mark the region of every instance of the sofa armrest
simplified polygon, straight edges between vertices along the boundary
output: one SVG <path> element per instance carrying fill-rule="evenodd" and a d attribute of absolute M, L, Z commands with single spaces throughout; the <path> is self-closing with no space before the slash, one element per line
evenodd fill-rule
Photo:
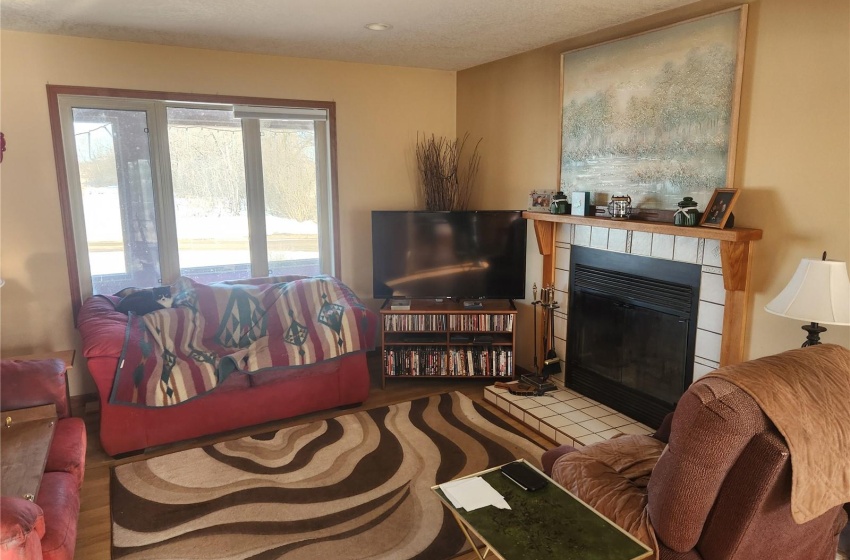
<path fill-rule="evenodd" d="M 0 384 L 2 388 L 0 395 L 0 410 L 6 411 L 39 406 L 52 403 L 56 405 L 57 415 L 61 418 L 70 416 L 69 404 L 66 395 L 66 364 L 61 360 L 55 359 L 29 361 L 7 360 L 0 361 Z"/>
<path fill-rule="evenodd" d="M 45 533 L 45 525 L 43 511 L 38 505 L 22 498 L 12 497 L 1 497 L 0 502 L 0 556 L 8 560 L 38 559 L 42 558 L 41 540 Z"/>
<path fill-rule="evenodd" d="M 82 353 L 88 359 L 103 357 L 119 358 L 122 352 L 125 334 L 128 322 L 128 316 L 116 310 L 116 306 L 120 300 L 116 297 L 103 295 L 94 295 L 85 301 L 77 317 L 77 326 L 82 339 Z"/>
<path fill-rule="evenodd" d="M 74 476 L 78 490 L 82 485 L 84 477 L 87 442 L 87 436 L 84 421 L 80 418 L 63 418 L 56 423 L 53 439 L 46 459 L 45 472 L 65 472 Z"/>

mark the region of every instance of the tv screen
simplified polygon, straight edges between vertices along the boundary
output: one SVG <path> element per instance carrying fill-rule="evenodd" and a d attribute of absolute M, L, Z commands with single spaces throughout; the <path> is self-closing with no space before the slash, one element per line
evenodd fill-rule
<path fill-rule="evenodd" d="M 373 276 L 373 294 L 375 298 L 459 298 L 523 299 L 525 295 L 526 242 L 526 222 L 519 211 L 472 211 L 450 212 L 402 211 L 372 211 Z"/>

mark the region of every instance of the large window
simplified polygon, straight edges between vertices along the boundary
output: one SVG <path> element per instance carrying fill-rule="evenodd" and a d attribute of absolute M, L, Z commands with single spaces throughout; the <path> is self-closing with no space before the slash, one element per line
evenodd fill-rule
<path fill-rule="evenodd" d="M 271 275 L 336 273 L 338 258 L 335 251 L 333 103 L 218 97 L 101 90 L 48 85 L 66 232 L 74 309 L 89 294 L 112 293 L 129 286 L 149 286 L 172 283 L 180 274 L 205 282 Z"/>

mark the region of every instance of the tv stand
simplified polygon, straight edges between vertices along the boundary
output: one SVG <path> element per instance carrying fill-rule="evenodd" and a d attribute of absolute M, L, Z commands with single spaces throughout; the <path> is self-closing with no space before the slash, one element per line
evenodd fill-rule
<path fill-rule="evenodd" d="M 515 370 L 514 353 L 517 310 L 512 300 L 468 300 L 482 305 L 473 309 L 466 308 L 465 301 L 411 299 L 409 310 L 392 309 L 391 300 L 387 300 L 380 310 L 382 330 L 382 388 L 388 378 L 484 378 L 498 380 L 513 379 Z"/>

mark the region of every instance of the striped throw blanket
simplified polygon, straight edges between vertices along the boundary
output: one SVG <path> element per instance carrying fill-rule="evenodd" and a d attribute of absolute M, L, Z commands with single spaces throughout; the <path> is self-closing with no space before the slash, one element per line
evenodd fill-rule
<path fill-rule="evenodd" d="M 345 285 L 330 276 L 267 278 L 263 283 L 225 283 L 205 285 L 181 277 L 171 290 L 175 295 L 172 307 L 139 316 L 130 314 L 124 345 L 110 399 L 112 403 L 152 407 L 172 406 L 204 394 L 219 386 L 232 371 L 253 373 L 275 369 L 297 368 L 373 348 L 377 322 L 375 317 Z"/>

